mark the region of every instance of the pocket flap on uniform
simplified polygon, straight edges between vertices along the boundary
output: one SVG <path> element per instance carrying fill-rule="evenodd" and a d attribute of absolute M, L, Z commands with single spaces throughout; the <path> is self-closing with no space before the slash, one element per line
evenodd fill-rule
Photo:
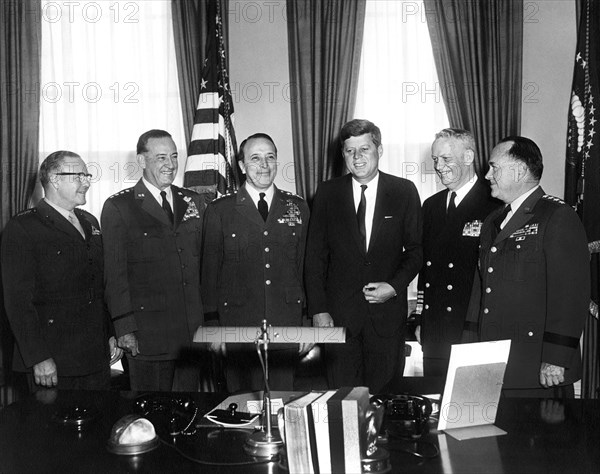
<path fill-rule="evenodd" d="M 220 306 L 226 306 L 230 305 L 235 306 L 240 306 L 246 303 L 247 289 L 245 288 L 223 288 L 218 291 L 221 299 Z"/>

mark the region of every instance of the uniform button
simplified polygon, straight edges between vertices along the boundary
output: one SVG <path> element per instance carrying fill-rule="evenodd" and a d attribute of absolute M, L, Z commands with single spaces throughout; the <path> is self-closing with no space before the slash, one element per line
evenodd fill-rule
<path fill-rule="evenodd" d="M 229 304 L 226 302 L 224 302 L 223 305 L 226 306 Z"/>
<path fill-rule="evenodd" d="M 60 249 L 58 252 L 57 250 L 57 255 L 60 255 L 61 253 Z"/>
<path fill-rule="evenodd" d="M 453 286 L 452 285 L 448 285 L 447 288 L 448 290 L 452 290 L 453 288 Z"/>
<path fill-rule="evenodd" d="M 301 303 L 301 299 L 299 299 L 298 298 L 297 303 Z"/>
<path fill-rule="evenodd" d="M 235 238 L 236 236 L 235 232 L 234 234 L 233 232 L 231 235 L 232 238 Z"/>
<path fill-rule="evenodd" d="M 296 232 L 292 232 L 292 235 L 295 236 L 296 234 Z"/>
<path fill-rule="evenodd" d="M 486 308 L 483 310 L 484 314 L 488 314 L 489 313 L 489 309 L 487 308 Z"/>
<path fill-rule="evenodd" d="M 185 269 L 186 267 L 185 263 L 184 265 L 183 263 L 181 266 L 182 269 Z"/>
<path fill-rule="evenodd" d="M 89 300 L 88 303 L 90 305 L 94 302 L 91 300 Z"/>
<path fill-rule="evenodd" d="M 449 263 L 448 266 L 448 268 L 453 268 L 454 267 L 453 263 Z"/>
<path fill-rule="evenodd" d="M 148 235 L 147 232 L 144 232 L 143 235 L 146 236 Z"/>
<path fill-rule="evenodd" d="M 144 306 L 140 306 L 140 310 L 144 310 Z"/>
<path fill-rule="evenodd" d="M 365 261 L 364 265 L 367 266 L 371 265 L 371 262 L 369 261 Z"/>
<path fill-rule="evenodd" d="M 494 246 L 492 246 L 490 250 L 491 250 L 492 253 L 495 253 L 497 250 L 498 249 Z"/>
<path fill-rule="evenodd" d="M 178 248 L 177 250 L 180 254 L 183 250 L 182 248 Z"/>
<path fill-rule="evenodd" d="M 266 237 L 269 233 L 266 229 L 263 233 Z"/>
<path fill-rule="evenodd" d="M 265 250 L 265 252 L 269 252 L 270 251 L 269 247 L 266 247 Z"/>
<path fill-rule="evenodd" d="M 425 285 L 426 288 L 429 288 L 430 286 L 429 282 L 428 284 L 427 282 Z"/>
<path fill-rule="evenodd" d="M 518 249 L 522 248 L 521 247 L 521 245 L 519 244 L 515 247 Z"/>
<path fill-rule="evenodd" d="M 266 285 L 270 285 L 271 284 L 271 280 L 266 280 L 265 284 L 266 282 Z"/>
<path fill-rule="evenodd" d="M 425 307 L 425 309 L 429 309 L 429 305 L 426 304 Z"/>
<path fill-rule="evenodd" d="M 489 287 L 487 287 L 485 291 L 487 292 L 485 293 L 489 293 L 487 294 L 491 293 L 492 289 Z"/>
<path fill-rule="evenodd" d="M 188 284 L 187 280 L 186 282 L 185 280 L 183 283 L 183 286 L 187 286 Z"/>
<path fill-rule="evenodd" d="M 533 336 L 534 333 L 531 331 L 529 331 L 528 334 L 528 336 L 531 336 L 529 337 Z"/>
<path fill-rule="evenodd" d="M 264 265 L 266 266 L 265 267 L 268 269 L 270 268 L 270 264 L 268 263 Z"/>
<path fill-rule="evenodd" d="M 446 310 L 447 312 L 451 312 L 452 310 L 452 308 L 451 307 L 447 307 Z"/>
<path fill-rule="evenodd" d="M 426 264 L 427 266 L 431 266 L 432 265 L 431 261 L 427 261 Z"/>
<path fill-rule="evenodd" d="M 492 273 L 494 271 L 493 267 L 489 267 L 487 271 L 489 272 L 487 273 Z"/>
<path fill-rule="evenodd" d="M 54 320 L 53 319 L 49 319 L 48 321 L 48 325 L 52 325 L 54 322 Z"/>

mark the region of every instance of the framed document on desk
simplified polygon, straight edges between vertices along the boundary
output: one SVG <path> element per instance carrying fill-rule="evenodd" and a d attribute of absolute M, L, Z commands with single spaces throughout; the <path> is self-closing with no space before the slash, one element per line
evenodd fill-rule
<path fill-rule="evenodd" d="M 499 341 L 452 345 L 451 354 L 443 397 L 440 409 L 440 415 L 438 429 L 458 439 L 465 439 L 506 434 L 504 431 L 494 426 L 506 367 L 511 343 L 510 339 Z"/>

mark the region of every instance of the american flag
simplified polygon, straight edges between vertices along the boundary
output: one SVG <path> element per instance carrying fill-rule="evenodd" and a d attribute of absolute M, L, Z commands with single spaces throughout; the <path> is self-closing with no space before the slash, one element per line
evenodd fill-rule
<path fill-rule="evenodd" d="M 212 197 L 236 191 L 239 183 L 235 156 L 237 147 L 233 125 L 233 104 L 229 82 L 223 36 L 223 27 L 219 0 L 210 0 L 208 4 L 208 16 L 209 20 L 208 37 L 202 75 L 200 96 L 194 119 L 191 140 L 188 149 L 188 156 L 185 167 L 184 186 L 201 193 L 205 193 Z"/>
<path fill-rule="evenodd" d="M 600 121 L 595 116 L 600 106 L 600 85 L 598 73 L 600 66 L 600 4 L 593 0 L 583 0 L 582 5 L 569 117 L 565 193 L 565 200 L 574 207 L 581 219 L 586 230 L 591 257 L 591 266 L 592 292 L 590 302 L 590 314 L 584 330 L 584 373 L 582 379 L 582 397 L 593 398 L 598 396 L 596 391 L 600 385 L 600 360 L 598 348 L 600 326 L 598 322 L 598 307 L 600 288 Z"/>

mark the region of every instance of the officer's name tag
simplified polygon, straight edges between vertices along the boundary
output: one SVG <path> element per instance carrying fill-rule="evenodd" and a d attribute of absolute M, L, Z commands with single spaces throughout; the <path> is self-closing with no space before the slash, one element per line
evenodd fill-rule
<path fill-rule="evenodd" d="M 532 223 L 534 224 L 529 224 L 517 230 L 512 234 L 511 234 L 509 238 L 514 238 L 518 241 L 525 240 L 525 237 L 529 235 L 537 235 L 538 231 L 539 223 Z"/>
<path fill-rule="evenodd" d="M 467 237 L 479 237 L 480 235 L 482 225 L 482 221 L 478 220 L 476 220 L 465 223 L 462 233 L 462 236 Z"/>

